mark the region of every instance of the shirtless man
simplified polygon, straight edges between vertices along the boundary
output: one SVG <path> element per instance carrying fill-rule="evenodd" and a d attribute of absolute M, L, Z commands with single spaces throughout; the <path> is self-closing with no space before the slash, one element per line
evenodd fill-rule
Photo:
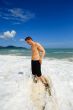
<path fill-rule="evenodd" d="M 42 81 L 42 83 L 46 86 L 48 86 L 48 84 L 44 76 L 42 76 L 41 69 L 42 60 L 45 55 L 45 51 L 43 47 L 38 43 L 34 41 L 33 41 L 31 37 L 26 37 L 25 40 L 29 45 L 31 45 L 32 52 L 31 63 L 32 75 L 33 73 L 34 78 L 38 78 L 36 79 Z"/>

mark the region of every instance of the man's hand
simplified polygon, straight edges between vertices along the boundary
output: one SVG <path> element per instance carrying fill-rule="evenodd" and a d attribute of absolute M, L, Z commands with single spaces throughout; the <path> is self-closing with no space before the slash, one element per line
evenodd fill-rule
<path fill-rule="evenodd" d="M 39 59 L 40 64 L 42 64 L 42 59 Z"/>

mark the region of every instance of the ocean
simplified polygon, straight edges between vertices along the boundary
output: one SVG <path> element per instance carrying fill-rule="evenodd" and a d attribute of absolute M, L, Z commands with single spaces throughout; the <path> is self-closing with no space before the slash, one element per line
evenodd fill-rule
<path fill-rule="evenodd" d="M 49 96 L 48 93 L 45 92 L 44 86 L 39 80 L 39 82 L 35 84 L 32 79 L 31 68 L 31 50 L 29 49 L 10 49 L 6 48 L 4 49 L 0 49 L 0 109 L 3 110 L 42 110 L 73 110 L 73 49 L 45 49 L 46 51 L 46 55 L 43 59 L 41 67 L 42 73 L 50 82 L 52 96 Z"/>
<path fill-rule="evenodd" d="M 51 48 L 47 49 L 49 48 L 45 49 L 46 53 L 46 56 L 44 57 L 53 58 L 60 58 L 58 59 L 67 58 L 73 58 L 73 48 L 69 48 L 68 50 L 67 48 L 65 49 L 61 48 L 57 49 L 59 48 L 52 49 L 54 48 L 50 49 Z M 17 48 L 19 49 L 9 48 L 5 49 L 7 48 L 3 49 L 0 49 L 0 55 L 10 55 L 23 56 L 31 56 L 31 50 L 29 49 L 22 49 L 24 48 L 21 49 Z"/>

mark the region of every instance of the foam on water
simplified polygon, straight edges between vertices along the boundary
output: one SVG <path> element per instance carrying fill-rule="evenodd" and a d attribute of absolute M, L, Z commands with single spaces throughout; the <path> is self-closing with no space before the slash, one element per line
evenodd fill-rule
<path fill-rule="evenodd" d="M 42 74 L 49 79 L 50 79 L 51 83 L 50 81 L 52 96 L 49 96 L 48 93 L 46 93 L 45 89 L 42 83 L 39 81 L 37 84 L 33 83 L 32 79 L 31 70 L 31 61 L 30 57 L 21 56 L 17 56 L 3 55 L 5 56 L 0 55 L 0 109 L 3 110 L 40 110 L 73 110 L 73 62 L 68 59 L 51 59 L 45 58 L 42 63 Z"/>

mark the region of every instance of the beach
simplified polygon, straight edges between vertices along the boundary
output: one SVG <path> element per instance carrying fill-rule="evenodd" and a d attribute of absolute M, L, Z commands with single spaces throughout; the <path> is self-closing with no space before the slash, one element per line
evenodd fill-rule
<path fill-rule="evenodd" d="M 38 110 L 37 103 L 39 107 L 39 110 L 42 110 L 42 106 L 45 105 L 45 106 L 44 110 L 54 110 L 54 108 L 52 106 L 51 97 L 47 95 L 45 95 L 44 86 L 40 83 L 42 82 L 38 82 L 38 84 L 33 83 L 32 79 L 31 68 L 31 51 L 29 50 L 17 50 L 11 49 L 13 50 L 0 50 L 0 109 L 3 110 Z M 51 86 L 52 90 L 52 94 L 57 105 L 57 110 L 73 110 L 73 50 L 64 50 L 60 49 L 62 50 L 48 50 L 44 59 L 43 60 L 41 68 L 42 68 L 42 74 L 46 77 L 51 80 L 52 85 Z M 40 95 L 37 93 L 32 91 L 36 90 L 38 92 L 39 90 L 41 94 Z M 42 89 L 37 89 L 38 87 Z M 40 97 L 38 98 L 40 99 L 36 98 L 36 97 Z M 34 97 L 36 95 L 38 96 Z M 39 102 L 40 100 L 40 104 Z"/>

